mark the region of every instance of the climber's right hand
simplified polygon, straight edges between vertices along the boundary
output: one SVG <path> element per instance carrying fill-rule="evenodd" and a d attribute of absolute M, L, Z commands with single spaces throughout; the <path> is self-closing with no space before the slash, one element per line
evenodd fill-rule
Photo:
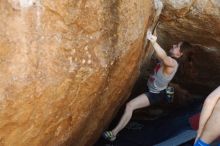
<path fill-rule="evenodd" d="M 151 41 L 153 43 L 155 43 L 157 39 L 157 37 L 153 35 L 152 34 L 151 30 L 148 29 L 147 34 L 147 39 Z"/>

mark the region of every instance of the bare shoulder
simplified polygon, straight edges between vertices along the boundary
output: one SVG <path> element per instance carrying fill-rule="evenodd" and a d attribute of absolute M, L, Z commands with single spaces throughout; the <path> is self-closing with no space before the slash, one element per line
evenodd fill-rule
<path fill-rule="evenodd" d="M 220 86 L 217 87 L 217 88 L 208 95 L 207 99 L 214 99 L 212 98 L 216 99 L 219 99 L 220 97 Z"/>
<path fill-rule="evenodd" d="M 173 68 L 177 66 L 178 64 L 176 60 L 169 56 L 168 56 L 163 60 L 165 61 L 163 61 L 165 66 L 169 67 L 173 67 Z"/>
<path fill-rule="evenodd" d="M 213 92 L 219 96 L 220 96 L 220 86 L 218 86 Z"/>

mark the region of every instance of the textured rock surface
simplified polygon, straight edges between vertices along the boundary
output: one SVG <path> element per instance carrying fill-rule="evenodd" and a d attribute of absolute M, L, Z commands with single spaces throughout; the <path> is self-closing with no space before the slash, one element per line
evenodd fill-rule
<path fill-rule="evenodd" d="M 64 145 L 85 146 L 92 145 L 112 117 L 113 114 L 126 98 L 129 94 L 134 82 L 137 78 L 139 67 L 146 52 L 143 48 L 143 43 L 144 33 L 148 25 L 148 21 L 152 15 L 152 2 L 148 0 L 113 1 L 109 0 L 59 0 L 55 1 L 49 0 L 0 0 L 0 7 L 0 106 L 0 146 L 47 146 Z"/>
<path fill-rule="evenodd" d="M 172 44 L 177 42 L 183 40 L 187 41 L 193 44 L 200 44 L 200 47 L 198 46 L 193 49 L 189 52 L 188 60 L 184 63 L 184 67 L 180 71 L 181 75 L 179 77 L 178 82 L 180 83 L 192 91 L 199 93 L 208 93 L 219 85 L 220 81 L 220 30 L 220 0 L 177 0 L 163 0 L 165 6 L 161 17 L 160 18 L 161 22 L 158 28 L 159 40 L 161 45 L 165 48 L 170 48 Z"/>

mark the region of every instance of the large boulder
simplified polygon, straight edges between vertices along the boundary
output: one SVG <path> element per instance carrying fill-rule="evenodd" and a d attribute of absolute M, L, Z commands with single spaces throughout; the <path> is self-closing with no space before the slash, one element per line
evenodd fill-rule
<path fill-rule="evenodd" d="M 163 0 L 164 8 L 162 14 L 160 18 L 160 23 L 157 30 L 158 35 L 160 44 L 165 48 L 169 49 L 171 45 L 176 43 L 179 41 L 187 41 L 195 45 L 192 50 L 189 51 L 187 55 L 188 56 L 182 68 L 181 68 L 176 81 L 192 92 L 202 94 L 207 94 L 218 86 L 220 82 L 220 30 L 220 0 L 201 0 L 203 1 L 195 0 Z"/>
<path fill-rule="evenodd" d="M 63 145 L 88 146 L 93 144 L 119 107 L 126 99 L 129 95 L 132 87 L 139 73 L 139 68 L 147 51 L 143 46 L 145 32 L 153 15 L 153 3 L 148 0 L 132 0 L 126 1 L 110 0 L 12 0 L 0 0 L 0 7 L 0 100 L 0 146 L 50 146 Z"/>

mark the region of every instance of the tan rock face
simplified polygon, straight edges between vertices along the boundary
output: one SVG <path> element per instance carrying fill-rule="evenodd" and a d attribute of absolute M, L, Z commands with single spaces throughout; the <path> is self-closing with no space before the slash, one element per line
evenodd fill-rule
<path fill-rule="evenodd" d="M 184 63 L 184 67 L 180 69 L 180 73 L 178 80 L 178 82 L 185 86 L 190 90 L 202 93 L 208 93 L 219 85 L 220 81 L 220 65 L 219 67 L 220 61 L 220 0 L 201 0 L 203 1 L 195 0 L 164 0 L 164 9 L 160 18 L 161 22 L 157 30 L 159 37 L 160 44 L 165 48 L 169 49 L 171 45 L 180 41 L 187 41 L 193 44 L 200 44 L 200 45 L 191 50 L 188 55 L 188 60 Z"/>
<path fill-rule="evenodd" d="M 205 0 L 201 1 L 195 0 L 181 0 L 177 1 L 173 0 L 165 0 L 164 3 L 165 6 L 161 18 L 161 25 L 159 25 L 159 33 L 163 34 L 162 38 L 165 38 L 166 33 L 169 35 L 169 39 L 167 39 L 168 43 L 172 43 L 179 40 L 187 40 L 191 42 L 196 44 L 200 44 L 214 48 L 220 45 L 220 35 L 219 37 L 220 31 L 220 2 L 217 0 Z"/>
<path fill-rule="evenodd" d="M 59 0 L 55 1 L 47 0 L 0 0 L 0 7 L 0 106 L 0 146 L 7 146 L 11 145 L 22 146 L 47 146 L 64 145 L 85 146 L 92 145 L 112 117 L 113 114 L 130 93 L 132 86 L 138 75 L 139 66 L 146 52 L 143 48 L 143 38 L 151 15 L 152 17 L 152 2 L 145 0 L 114 1 L 104 0 Z"/>

